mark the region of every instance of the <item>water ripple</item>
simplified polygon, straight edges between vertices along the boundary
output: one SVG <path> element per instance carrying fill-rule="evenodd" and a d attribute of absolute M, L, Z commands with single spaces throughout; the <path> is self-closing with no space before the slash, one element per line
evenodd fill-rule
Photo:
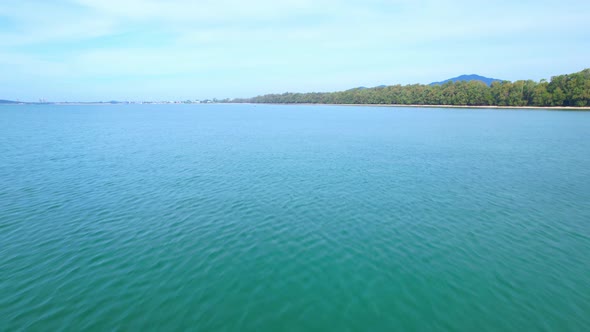
<path fill-rule="evenodd" d="M 580 331 L 589 326 L 590 298 L 590 234 L 587 222 L 590 218 L 590 146 L 586 144 L 590 129 L 577 113 L 466 112 L 451 110 L 377 110 L 319 107 L 285 109 L 270 105 L 247 113 L 248 106 L 211 105 L 201 109 L 113 108 L 51 109 L 52 117 L 45 117 L 46 108 L 23 112 L 0 110 L 0 254 L 0 330 L 185 330 L 222 331 L 330 330 L 339 331 L 392 330 L 505 331 L 530 330 Z"/>

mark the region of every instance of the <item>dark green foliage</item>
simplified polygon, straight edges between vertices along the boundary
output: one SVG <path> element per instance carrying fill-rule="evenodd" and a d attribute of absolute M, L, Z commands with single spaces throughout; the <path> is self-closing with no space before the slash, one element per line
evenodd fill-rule
<path fill-rule="evenodd" d="M 447 82 L 441 85 L 426 85 L 416 84 L 403 86 L 399 85 L 387 86 L 381 86 L 373 88 L 357 88 L 344 91 L 325 93 L 294 93 L 272 94 L 245 99 L 235 99 L 230 102 L 269 103 L 309 103 L 332 104 L 382 104 L 423 105 L 465 105 L 482 106 L 486 105 L 505 106 L 590 106 L 590 69 L 586 69 L 580 72 L 566 75 L 554 76 L 549 83 L 545 79 L 539 82 L 518 80 L 514 82 L 506 81 L 497 81 L 488 86 L 484 83 L 479 81 L 469 81 Z"/>

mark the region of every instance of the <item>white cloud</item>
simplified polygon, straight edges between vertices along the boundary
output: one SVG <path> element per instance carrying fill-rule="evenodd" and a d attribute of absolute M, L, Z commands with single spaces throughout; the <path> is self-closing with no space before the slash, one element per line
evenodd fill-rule
<path fill-rule="evenodd" d="M 225 22 L 239 18 L 252 20 L 276 17 L 307 10 L 318 5 L 315 1 L 307 0 L 293 0 L 281 1 L 265 0 L 261 1 L 211 0 L 202 1 L 180 0 L 163 1 L 147 0 L 128 0 L 124 1 L 114 0 L 74 0 L 79 4 L 92 10 L 117 17 L 128 19 L 165 21 L 179 23 L 195 22 L 199 23 L 206 22 Z"/>
<path fill-rule="evenodd" d="M 0 47 L 9 47 L 56 42 L 77 41 L 108 35 L 116 32 L 117 26 L 115 20 L 87 11 L 81 11 L 77 8 L 73 8 L 69 5 L 57 5 L 46 2 L 32 1 L 9 1 L 9 5 L 0 5 L 0 15 L 9 19 L 13 26 L 11 29 L 0 30 Z"/>

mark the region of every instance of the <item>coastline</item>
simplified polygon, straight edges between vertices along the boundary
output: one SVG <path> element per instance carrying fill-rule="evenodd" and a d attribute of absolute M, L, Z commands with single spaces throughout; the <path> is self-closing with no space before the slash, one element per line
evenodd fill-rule
<path fill-rule="evenodd" d="M 167 103 L 151 102 L 111 103 L 89 102 L 65 102 L 43 103 L 33 103 L 22 102 L 18 103 L 0 103 L 0 106 L 5 105 L 47 105 L 70 106 L 77 106 L 106 105 L 112 106 L 123 105 L 190 105 L 213 104 L 238 104 L 261 105 L 313 106 L 336 106 L 359 107 L 369 107 L 420 108 L 444 108 L 467 109 L 484 109 L 529 110 L 579 111 L 590 111 L 590 106 L 577 107 L 573 106 L 503 106 L 481 105 L 430 105 L 408 104 L 345 104 L 323 103 L 241 103 L 231 102 L 209 103 Z"/>
<path fill-rule="evenodd" d="M 573 106 L 502 106 L 480 105 L 438 105 L 398 104 L 353 104 L 311 103 L 229 103 L 232 104 L 240 104 L 263 105 L 302 105 L 311 106 L 315 105 L 338 106 L 345 106 L 356 107 L 360 106 L 375 107 L 395 107 L 426 108 L 446 108 L 469 109 L 511 109 L 534 110 L 549 110 L 580 111 L 590 111 L 590 106 L 577 107 Z"/>

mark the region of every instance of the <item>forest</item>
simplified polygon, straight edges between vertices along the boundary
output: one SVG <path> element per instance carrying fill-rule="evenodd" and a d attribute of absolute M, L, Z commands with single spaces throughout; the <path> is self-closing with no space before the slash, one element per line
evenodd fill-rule
<path fill-rule="evenodd" d="M 231 102 L 254 103 L 300 103 L 323 104 L 386 104 L 421 105 L 507 106 L 578 107 L 590 106 L 590 69 L 585 69 L 580 72 L 552 77 L 550 81 L 542 80 L 538 82 L 531 80 L 506 81 L 494 82 L 489 86 L 480 81 L 470 81 L 448 82 L 441 85 L 425 85 L 421 84 L 382 86 L 371 88 L 356 88 L 344 91 L 334 92 L 322 92 L 269 94 L 250 98 L 227 100 Z"/>

